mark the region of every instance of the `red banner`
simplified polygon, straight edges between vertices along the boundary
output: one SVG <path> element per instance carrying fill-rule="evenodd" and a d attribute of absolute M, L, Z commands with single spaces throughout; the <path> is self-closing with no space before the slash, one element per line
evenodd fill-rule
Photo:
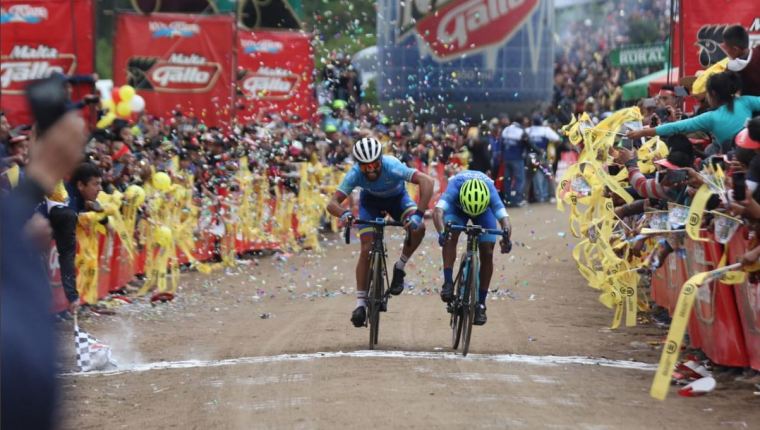
<path fill-rule="evenodd" d="M 11 0 L 3 0 L 0 9 L 0 65 L 1 75 L 0 106 L 7 116 L 12 125 L 32 123 L 32 119 L 23 94 L 24 88 L 31 81 L 47 77 L 56 72 L 68 75 L 79 75 L 92 74 L 94 70 L 94 35 L 93 6 L 91 0 L 29 0 L 25 1 Z"/>
<path fill-rule="evenodd" d="M 233 103 L 234 41 L 235 25 L 233 16 L 212 16 L 177 14 L 154 14 L 146 16 L 121 13 L 118 17 L 114 42 L 114 82 L 116 86 L 131 84 L 146 101 L 146 112 L 168 118 L 177 110 L 188 116 L 196 117 L 210 126 L 228 124 L 231 118 Z"/>
<path fill-rule="evenodd" d="M 316 107 L 313 85 L 314 62 L 310 35 L 299 32 L 283 31 L 257 31 L 253 32 L 240 30 L 238 34 L 238 119 L 242 122 L 249 122 L 260 113 L 273 112 L 283 116 L 297 115 L 304 119 L 309 119 L 314 115 Z"/>
<path fill-rule="evenodd" d="M 721 60 L 726 56 L 720 46 L 723 41 L 722 33 L 728 25 L 740 24 L 746 28 L 750 34 L 750 46 L 760 43 L 760 8 L 756 0 L 681 0 L 680 4 L 681 10 L 679 28 L 676 34 L 673 52 L 674 65 L 681 65 L 680 47 L 683 46 L 683 61 L 684 65 L 682 74 L 686 76 L 694 75 L 698 70 L 703 70 Z M 683 35 L 682 45 L 679 38 Z"/>

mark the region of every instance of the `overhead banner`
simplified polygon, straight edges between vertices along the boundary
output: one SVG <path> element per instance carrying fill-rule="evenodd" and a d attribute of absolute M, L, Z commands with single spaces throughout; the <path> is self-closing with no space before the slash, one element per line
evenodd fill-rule
<path fill-rule="evenodd" d="M 238 96 L 237 103 L 239 120 L 244 123 L 253 120 L 261 113 L 275 113 L 285 117 L 296 115 L 303 119 L 309 119 L 314 115 L 316 108 L 313 84 L 314 61 L 310 34 L 293 31 L 247 31 L 239 30 L 238 35 L 238 67 L 237 86 Z"/>
<path fill-rule="evenodd" d="M 419 1 L 401 0 L 378 0 L 377 44 L 378 48 L 378 95 L 385 112 L 401 119 L 409 112 L 431 117 L 449 117 L 490 118 L 496 113 L 522 112 L 531 111 L 550 101 L 552 84 L 554 7 L 552 0 L 436 0 Z"/>
<path fill-rule="evenodd" d="M 12 125 L 28 124 L 33 121 L 24 96 L 24 89 L 30 81 L 45 78 L 56 72 L 66 75 L 85 75 L 94 73 L 94 35 L 93 5 L 91 0 L 63 0 L 27 1 L 3 0 L 0 7 L 0 107 L 6 114 Z"/>
<path fill-rule="evenodd" d="M 666 44 L 651 44 L 649 45 L 628 45 L 612 50 L 610 54 L 610 61 L 613 66 L 618 67 L 631 67 L 654 66 L 664 66 L 668 59 Z"/>
<path fill-rule="evenodd" d="M 746 28 L 750 34 L 750 46 L 760 44 L 760 8 L 755 0 L 682 0 L 680 4 L 681 10 L 679 26 L 674 39 L 674 64 L 679 65 L 681 61 L 679 31 L 683 34 L 683 62 L 686 76 L 693 75 L 699 70 L 703 70 L 725 58 L 725 52 L 719 47 L 723 40 L 722 33 L 728 25 L 740 24 Z"/>
<path fill-rule="evenodd" d="M 117 19 L 116 32 L 114 38 L 114 82 L 116 86 L 131 84 L 146 101 L 146 112 L 166 118 L 172 117 L 176 112 L 196 118 L 210 126 L 229 125 L 233 112 L 233 80 L 235 53 L 235 24 L 233 15 L 218 15 L 214 16 L 179 14 L 152 14 L 147 16 L 130 14 L 120 14 Z"/>

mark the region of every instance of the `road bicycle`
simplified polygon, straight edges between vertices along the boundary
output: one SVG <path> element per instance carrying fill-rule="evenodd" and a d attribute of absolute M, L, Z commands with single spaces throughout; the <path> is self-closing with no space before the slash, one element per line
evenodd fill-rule
<path fill-rule="evenodd" d="M 493 229 L 486 229 L 478 225 L 456 225 L 448 223 L 444 231 L 448 237 L 452 232 L 464 232 L 467 236 L 467 248 L 462 257 L 454 285 L 454 296 L 452 301 L 447 304 L 447 311 L 451 314 L 450 325 L 452 332 L 452 348 L 457 351 L 461 339 L 463 356 L 467 355 L 469 348 L 474 318 L 475 307 L 478 302 L 478 297 L 480 277 L 479 266 L 479 236 L 486 234 L 502 236 L 504 231 Z"/>
<path fill-rule="evenodd" d="M 373 227 L 374 237 L 370 253 L 370 272 L 368 277 L 367 296 L 367 319 L 364 324 L 370 327 L 369 349 L 373 350 L 378 342 L 380 319 L 380 312 L 387 311 L 387 303 L 390 295 L 386 261 L 387 253 L 384 243 L 384 229 L 389 226 L 396 227 L 404 227 L 403 223 L 392 221 L 387 221 L 383 218 L 377 218 L 373 220 L 355 219 L 346 223 L 344 230 L 345 243 L 350 244 L 350 228 L 352 224 L 369 226 Z M 407 231 L 405 242 L 409 243 L 410 237 Z"/>

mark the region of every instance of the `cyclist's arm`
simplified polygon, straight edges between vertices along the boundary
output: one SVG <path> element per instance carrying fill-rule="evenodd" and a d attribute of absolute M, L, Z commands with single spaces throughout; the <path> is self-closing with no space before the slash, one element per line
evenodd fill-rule
<path fill-rule="evenodd" d="M 490 202 L 489 206 L 498 220 L 501 226 L 502 230 L 509 230 L 511 233 L 511 226 L 506 208 L 500 198 L 493 182 L 489 180 L 487 183 L 489 188 L 490 194 Z"/>
<path fill-rule="evenodd" d="M 343 201 L 348 197 L 341 190 L 336 190 L 329 202 L 326 209 L 332 215 L 336 217 L 340 217 L 347 209 L 342 206 Z"/>
<path fill-rule="evenodd" d="M 510 232 L 510 237 L 511 235 L 512 227 L 508 216 L 505 216 L 501 218 L 500 217 L 499 221 L 502 230 L 505 230 Z"/>
<path fill-rule="evenodd" d="M 357 185 L 355 170 L 350 170 L 343 179 L 343 180 L 329 201 L 326 209 L 333 216 L 339 217 L 347 210 L 342 205 L 343 201 L 348 197 Z"/>
<path fill-rule="evenodd" d="M 417 170 L 413 174 L 410 182 L 418 185 L 420 193 L 418 208 L 419 211 L 424 212 L 429 206 L 434 190 L 434 179 L 430 176 Z"/>
<path fill-rule="evenodd" d="M 442 233 L 445 227 L 443 217 L 443 209 L 436 206 L 433 211 L 432 216 L 435 228 L 437 233 Z"/>
<path fill-rule="evenodd" d="M 444 213 L 455 205 L 455 203 L 458 199 L 459 187 L 455 185 L 455 181 L 451 180 L 446 190 L 440 197 L 433 211 L 433 219 L 436 230 L 439 234 L 443 232 L 445 226 L 444 223 Z"/>

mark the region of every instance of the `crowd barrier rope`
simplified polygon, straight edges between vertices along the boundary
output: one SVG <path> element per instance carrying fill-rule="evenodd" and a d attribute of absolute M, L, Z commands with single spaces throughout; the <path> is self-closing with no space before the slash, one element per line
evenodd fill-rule
<path fill-rule="evenodd" d="M 345 175 L 344 171 L 316 163 L 298 163 L 296 173 L 298 193 L 287 189 L 281 181 L 252 173 L 242 167 L 232 181 L 237 186 L 234 192 L 221 190 L 217 195 L 199 199 L 194 197 L 185 184 L 193 184 L 192 178 L 177 175 L 173 182 L 158 189 L 155 180 L 143 187 L 132 186 L 124 193 L 100 194 L 97 199 L 105 211 L 80 213 L 77 227 L 77 252 L 76 257 L 77 287 L 82 303 L 95 304 L 115 293 L 123 293 L 126 286 L 138 275 L 145 276 L 139 295 L 153 293 L 152 299 L 171 299 L 176 292 L 180 265 L 187 265 L 204 273 L 223 267 L 233 266 L 238 255 L 258 251 L 296 251 L 302 249 L 319 250 L 318 230 L 325 220 L 333 232 L 338 230 L 337 220 L 325 213 L 326 204 Z M 61 283 L 60 267 L 55 243 L 51 243 L 47 261 L 53 296 L 53 312 L 59 312 L 69 307 Z M 241 160 L 241 166 L 246 166 L 245 160 Z"/>
<path fill-rule="evenodd" d="M 651 301 L 666 309 L 672 318 L 650 393 L 653 398 L 665 399 L 687 332 L 688 346 L 701 349 L 710 360 L 720 365 L 760 369 L 760 278 L 751 272 L 757 268 L 744 268 L 738 263 L 746 251 L 758 245 L 741 221 L 719 212 L 705 210 L 710 195 L 725 193 L 724 174 L 720 168 L 707 167 L 701 174 L 705 182 L 695 193 L 689 207 L 668 203 L 668 210 L 647 210 L 634 227 L 616 215 L 613 197 L 628 204 L 634 201 L 628 190 L 628 173 L 625 167 L 612 176 L 608 169 L 615 151 L 615 135 L 624 123 L 641 122 L 641 112 L 635 107 L 618 110 L 595 126 L 585 114 L 564 127 L 563 131 L 578 150 L 577 162 L 564 165 L 556 191 L 558 210 L 569 208 L 570 231 L 579 241 L 571 252 L 580 273 L 591 287 L 599 291 L 599 301 L 613 311 L 611 328 L 637 325 L 637 311 L 648 311 Z M 654 172 L 654 158 L 667 156 L 667 146 L 656 136 L 637 149 L 639 171 Z M 654 255 L 672 247 L 665 261 L 655 262 Z M 657 263 L 648 285 L 644 275 L 653 262 Z M 710 212 L 710 223 L 703 223 L 706 212 Z"/>

